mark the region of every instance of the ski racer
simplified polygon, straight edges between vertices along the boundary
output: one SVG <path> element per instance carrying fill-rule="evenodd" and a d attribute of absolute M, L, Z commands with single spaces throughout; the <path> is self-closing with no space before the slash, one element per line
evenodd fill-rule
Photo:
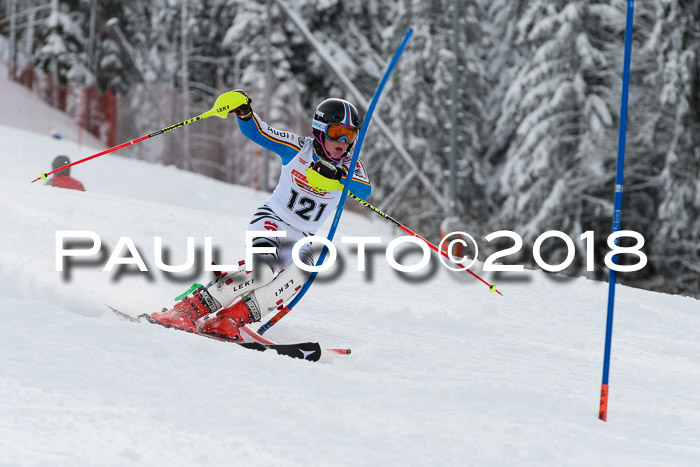
<path fill-rule="evenodd" d="M 271 311 L 282 310 L 292 300 L 304 283 L 309 274 L 293 264 L 292 249 L 297 241 L 307 236 L 313 235 L 338 205 L 361 122 L 357 109 L 350 102 L 335 98 L 325 100 L 317 106 L 312 121 L 312 136 L 304 137 L 268 126 L 251 108 L 251 100 L 244 91 L 235 90 L 246 97 L 246 103 L 234 109 L 240 129 L 246 137 L 280 156 L 283 164 L 278 184 L 269 198 L 254 214 L 248 226 L 248 231 L 286 231 L 286 237 L 254 237 L 252 247 L 272 247 L 275 253 L 255 253 L 253 271 L 246 273 L 244 261 L 239 262 L 239 269 L 235 271 L 216 273 L 217 277 L 206 286 L 199 287 L 169 310 L 151 314 L 151 319 L 165 326 L 235 341 L 242 341 L 238 328 L 246 324 L 259 321 Z M 371 185 L 363 164 L 359 159 L 351 181 L 350 192 L 365 200 L 371 194 Z M 315 263 L 310 245 L 306 242 L 298 254 L 301 261 L 310 266 Z"/>

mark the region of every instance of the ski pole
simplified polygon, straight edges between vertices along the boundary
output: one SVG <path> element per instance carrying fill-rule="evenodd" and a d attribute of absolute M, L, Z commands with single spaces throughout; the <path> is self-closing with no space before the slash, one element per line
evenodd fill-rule
<path fill-rule="evenodd" d="M 409 234 L 424 241 L 429 247 L 452 261 L 447 253 L 439 249 L 434 245 L 412 231 L 398 221 L 362 199 L 351 193 L 348 193 L 348 196 L 359 202 L 359 203 L 393 223 L 393 224 Z M 272 326 L 274 325 L 291 311 L 290 307 L 285 307 L 258 329 L 258 333 L 262 335 Z M 472 271 L 459 263 L 454 263 L 483 283 L 488 286 L 490 292 L 495 292 L 502 296 L 504 295 L 496 288 L 496 284 L 490 284 Z"/>
<path fill-rule="evenodd" d="M 286 306 L 269 320 L 258 328 L 257 333 L 260 335 L 264 334 L 270 328 L 278 322 L 288 314 L 292 310 Z"/>
<path fill-rule="evenodd" d="M 401 223 L 364 200 L 349 192 L 348 196 L 359 202 L 361 204 L 391 222 L 396 226 L 407 233 L 423 241 L 432 249 L 452 261 L 448 254 L 444 251 L 439 249 L 433 244 L 411 230 Z M 452 262 L 489 287 L 489 292 L 495 292 L 502 296 L 503 294 L 496 289 L 496 284 L 490 284 L 472 271 L 460 263 Z"/>
<path fill-rule="evenodd" d="M 243 104 L 247 103 L 248 98 L 239 92 L 230 91 L 220 95 L 216 100 L 212 109 L 200 115 L 149 134 L 121 144 L 77 161 L 63 166 L 50 172 L 41 174 L 38 178 L 34 179 L 31 183 L 41 180 L 46 180 L 48 176 L 67 168 L 118 150 L 127 146 L 139 143 L 145 140 L 176 129 L 209 117 L 215 116 L 226 119 L 229 112 Z"/>

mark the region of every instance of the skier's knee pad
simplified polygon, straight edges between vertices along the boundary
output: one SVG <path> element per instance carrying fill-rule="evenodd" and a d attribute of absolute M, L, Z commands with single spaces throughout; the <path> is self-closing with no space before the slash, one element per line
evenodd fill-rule
<path fill-rule="evenodd" d="M 261 316 L 265 316 L 272 311 L 278 310 L 282 310 L 291 300 L 302 287 L 308 276 L 309 272 L 304 271 L 292 264 L 278 274 L 274 280 L 263 287 L 257 289 L 251 294 L 251 298 L 256 302 L 259 308 Z"/>
<path fill-rule="evenodd" d="M 274 278 L 274 274 L 272 268 L 264 262 L 255 262 L 252 272 L 246 272 L 243 268 L 236 272 L 226 274 L 220 276 L 207 287 L 209 294 L 224 308 L 230 306 L 237 298 L 250 293 L 254 290 L 270 283 Z"/>

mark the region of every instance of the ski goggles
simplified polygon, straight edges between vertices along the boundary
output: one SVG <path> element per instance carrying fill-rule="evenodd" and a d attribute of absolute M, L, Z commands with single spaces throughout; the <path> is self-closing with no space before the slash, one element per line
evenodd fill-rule
<path fill-rule="evenodd" d="M 355 141 L 358 132 L 357 128 L 349 127 L 339 124 L 328 124 L 319 122 L 314 120 L 313 123 L 313 127 L 322 131 L 326 138 L 334 142 L 338 142 L 344 139 L 347 144 L 351 144 Z"/>

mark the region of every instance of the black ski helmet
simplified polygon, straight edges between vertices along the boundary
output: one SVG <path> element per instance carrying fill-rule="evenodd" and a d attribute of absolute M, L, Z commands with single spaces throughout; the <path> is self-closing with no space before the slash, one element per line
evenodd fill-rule
<path fill-rule="evenodd" d="M 56 170 L 66 165 L 70 164 L 70 159 L 65 155 L 59 155 L 55 157 L 52 163 L 52 170 Z M 58 172 L 62 175 L 68 176 L 70 173 L 70 167 Z"/>
<path fill-rule="evenodd" d="M 342 155 L 340 160 L 334 160 L 330 158 L 323 144 L 325 140 L 324 129 L 327 124 L 338 124 L 359 130 L 361 123 L 360 115 L 355 106 L 346 100 L 335 98 L 331 98 L 323 101 L 316 108 L 312 122 L 312 132 L 314 140 L 314 150 L 319 157 L 330 160 L 333 162 L 349 163 L 351 159 L 348 155 L 354 145 L 354 141 L 350 143 L 345 153 Z"/>

